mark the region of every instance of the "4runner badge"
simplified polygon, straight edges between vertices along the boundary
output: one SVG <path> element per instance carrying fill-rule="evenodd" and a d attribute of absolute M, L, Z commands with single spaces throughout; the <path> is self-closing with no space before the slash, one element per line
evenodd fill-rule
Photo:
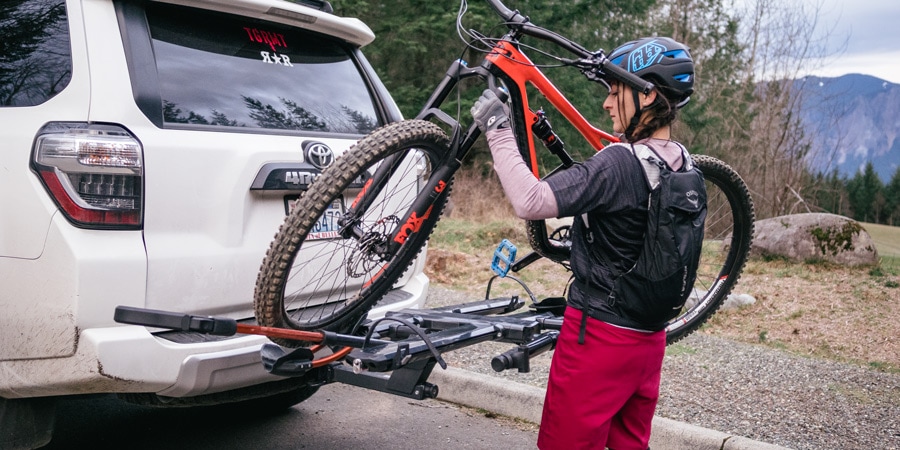
<path fill-rule="evenodd" d="M 311 141 L 303 142 L 304 155 L 306 162 L 321 170 L 333 163 L 335 157 L 333 151 L 328 146 L 323 143 Z"/>

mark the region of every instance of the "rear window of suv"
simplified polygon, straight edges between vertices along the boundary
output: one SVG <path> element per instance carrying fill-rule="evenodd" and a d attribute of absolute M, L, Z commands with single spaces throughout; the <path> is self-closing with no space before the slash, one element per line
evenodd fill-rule
<path fill-rule="evenodd" d="M 376 108 L 364 78 L 352 56 L 352 48 L 322 36 L 273 23 L 162 4 L 151 4 L 146 8 L 160 85 L 164 123 L 200 126 L 219 126 L 336 133 L 365 134 L 380 125 Z"/>
<path fill-rule="evenodd" d="M 72 73 L 72 61 L 66 8 L 63 0 L 4 0 L 0 5 L 0 107 L 15 106 L 34 106 L 45 102 L 63 90 L 69 83 Z"/>

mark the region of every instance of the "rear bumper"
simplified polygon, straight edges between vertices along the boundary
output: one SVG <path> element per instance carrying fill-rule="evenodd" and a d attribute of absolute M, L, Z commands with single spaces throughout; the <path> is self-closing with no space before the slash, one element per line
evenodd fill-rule
<path fill-rule="evenodd" d="M 152 334 L 147 328 L 140 326 L 117 326 L 84 330 L 80 333 L 76 353 L 70 357 L 0 361 L 0 396 L 7 398 L 18 398 L 97 393 L 118 393 L 135 392 L 154 393 L 169 397 L 188 397 L 226 391 L 283 379 L 265 372 L 260 359 L 260 348 L 269 340 L 262 336 L 239 336 L 229 339 L 198 343 L 176 343 Z M 369 317 L 381 317 L 386 310 L 421 307 L 424 303 L 428 285 L 428 278 L 420 272 L 397 292 L 395 302 L 373 310 Z"/>

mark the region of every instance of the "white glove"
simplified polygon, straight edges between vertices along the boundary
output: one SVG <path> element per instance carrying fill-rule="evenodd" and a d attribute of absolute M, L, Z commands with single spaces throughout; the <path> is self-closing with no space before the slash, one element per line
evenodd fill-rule
<path fill-rule="evenodd" d="M 505 128 L 509 120 L 509 109 L 507 105 L 499 99 L 495 93 L 490 89 L 486 89 L 478 100 L 474 104 L 471 109 L 471 113 L 476 124 L 482 132 L 486 132 L 500 128 Z"/>

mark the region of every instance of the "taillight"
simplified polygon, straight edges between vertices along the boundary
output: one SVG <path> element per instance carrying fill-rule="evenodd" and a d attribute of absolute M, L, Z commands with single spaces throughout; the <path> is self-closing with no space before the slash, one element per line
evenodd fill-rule
<path fill-rule="evenodd" d="M 87 228 L 138 229 L 142 223 L 142 202 L 143 153 L 141 143 L 124 128 L 118 125 L 56 122 L 43 126 L 36 139 L 32 162 L 44 185 L 62 211 L 73 224 Z"/>

